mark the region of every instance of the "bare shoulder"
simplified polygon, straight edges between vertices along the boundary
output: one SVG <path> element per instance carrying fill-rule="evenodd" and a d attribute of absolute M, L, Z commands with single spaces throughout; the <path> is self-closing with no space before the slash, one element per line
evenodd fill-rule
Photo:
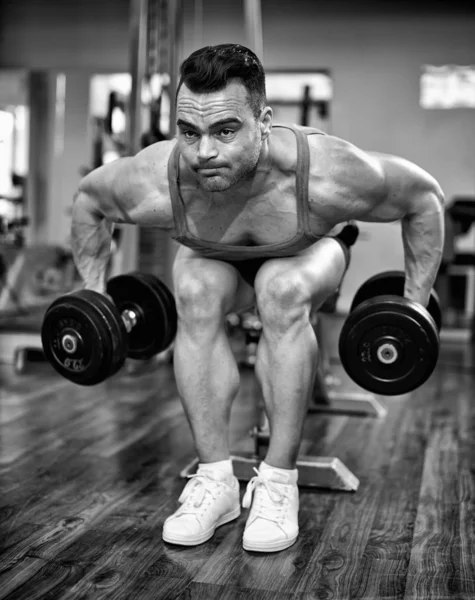
<path fill-rule="evenodd" d="M 168 160 L 176 142 L 173 140 L 156 143 L 144 149 L 132 157 L 125 157 L 107 164 L 93 171 L 82 180 L 79 189 L 95 196 L 100 200 L 101 208 L 107 216 L 116 222 L 128 222 L 144 225 L 167 227 L 172 224 L 173 219 L 168 182 Z"/>
<path fill-rule="evenodd" d="M 341 187 L 343 191 L 350 192 L 358 196 L 361 194 L 365 196 L 379 193 L 384 187 L 384 173 L 380 162 L 373 156 L 347 141 L 337 137 L 328 135 L 308 135 L 310 152 L 310 174 L 326 185 Z"/>
<path fill-rule="evenodd" d="M 165 186 L 168 190 L 167 181 L 168 161 L 171 153 L 176 144 L 176 140 L 169 140 L 155 143 L 142 150 L 133 157 L 132 163 L 133 169 L 138 179 L 142 179 L 147 182 L 152 183 L 155 188 L 157 184 L 160 186 Z"/>
<path fill-rule="evenodd" d="M 423 169 L 410 161 L 400 157 L 382 153 L 362 150 L 349 142 L 333 136 L 309 136 L 309 143 L 311 159 L 310 172 L 310 187 L 311 197 L 317 207 L 319 202 L 323 204 L 330 215 L 339 220 L 359 219 L 364 220 L 392 221 L 401 218 L 411 210 L 411 200 L 418 193 L 427 190 L 442 194 L 436 180 Z"/>

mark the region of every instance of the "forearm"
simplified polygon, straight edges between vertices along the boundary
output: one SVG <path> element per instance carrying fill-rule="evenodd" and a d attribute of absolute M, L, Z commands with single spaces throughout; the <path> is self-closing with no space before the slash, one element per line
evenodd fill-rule
<path fill-rule="evenodd" d="M 72 251 L 75 263 L 85 284 L 85 288 L 104 293 L 106 288 L 106 272 L 111 253 L 112 229 L 113 225 L 111 221 L 106 220 L 99 210 L 93 197 L 84 192 L 79 191 L 74 200 L 72 217 L 71 234 Z"/>
<path fill-rule="evenodd" d="M 444 222 L 442 201 L 433 195 L 429 195 L 419 202 L 418 210 L 402 219 L 402 230 L 406 279 L 404 296 L 427 306 L 431 290 L 434 284 L 442 256 L 444 241 Z"/>

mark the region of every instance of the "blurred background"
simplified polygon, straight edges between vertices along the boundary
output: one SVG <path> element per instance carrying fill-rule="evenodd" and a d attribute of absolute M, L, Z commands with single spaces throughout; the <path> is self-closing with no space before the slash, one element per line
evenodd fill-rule
<path fill-rule="evenodd" d="M 268 74 L 268 98 L 275 111 L 275 121 L 313 125 L 364 148 L 399 155 L 417 163 L 439 179 L 447 198 L 447 244 L 437 285 L 444 311 L 444 336 L 463 341 L 471 340 L 475 307 L 475 235 L 472 225 L 475 214 L 475 6 L 470 10 L 461 2 L 380 1 L 315 0 L 174 0 L 2 0 L 0 10 L 0 317 L 12 327 L 10 316 L 15 316 L 16 327 L 28 329 L 51 299 L 78 284 L 69 249 L 69 228 L 72 199 L 81 177 L 95 167 L 175 134 L 173 98 L 179 64 L 190 52 L 202 46 L 228 42 L 246 44 L 258 53 Z M 360 223 L 360 236 L 338 302 L 338 311 L 347 311 L 356 288 L 373 273 L 404 266 L 399 223 L 379 225 Z M 117 228 L 111 274 L 137 268 L 169 280 L 175 244 L 162 232 L 126 227 Z"/>

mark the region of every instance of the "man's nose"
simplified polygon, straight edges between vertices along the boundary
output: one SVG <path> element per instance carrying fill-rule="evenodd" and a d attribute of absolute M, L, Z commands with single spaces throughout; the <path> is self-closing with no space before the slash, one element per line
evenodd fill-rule
<path fill-rule="evenodd" d="M 215 142 L 211 136 L 203 135 L 200 140 L 199 148 L 198 153 L 200 161 L 206 161 L 210 159 L 215 158 L 218 154 L 217 148 Z"/>

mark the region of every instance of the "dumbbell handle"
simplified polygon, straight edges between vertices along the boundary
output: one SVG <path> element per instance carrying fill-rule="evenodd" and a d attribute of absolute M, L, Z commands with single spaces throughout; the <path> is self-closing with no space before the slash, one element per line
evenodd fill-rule
<path fill-rule="evenodd" d="M 61 339 L 61 344 L 65 352 L 69 354 L 74 354 L 78 348 L 79 336 L 75 333 L 65 333 Z M 130 333 L 135 325 L 136 325 L 138 320 L 138 316 L 136 312 L 132 309 L 126 309 L 122 311 L 121 316 L 122 319 L 127 332 Z"/>
<path fill-rule="evenodd" d="M 132 309 L 126 309 L 122 311 L 121 316 L 124 323 L 126 329 L 129 334 L 135 325 L 136 325 L 138 320 L 138 316 L 137 312 Z"/>

